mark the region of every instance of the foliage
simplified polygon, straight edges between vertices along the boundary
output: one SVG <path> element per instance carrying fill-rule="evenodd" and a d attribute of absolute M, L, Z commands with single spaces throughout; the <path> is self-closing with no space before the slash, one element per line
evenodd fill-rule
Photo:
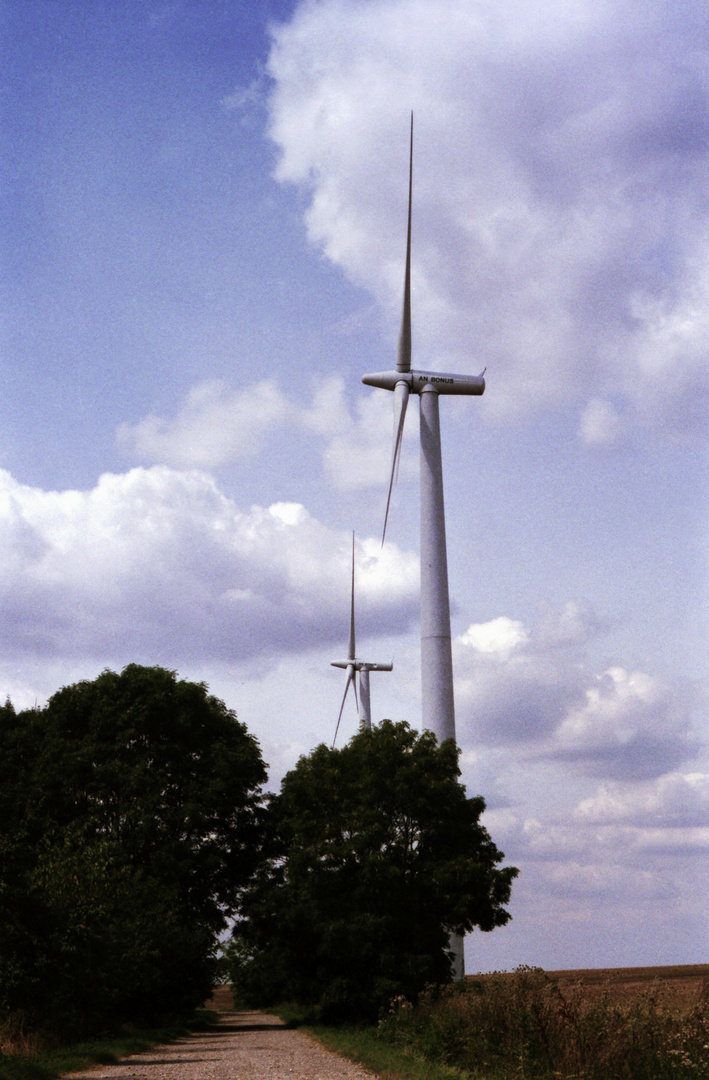
<path fill-rule="evenodd" d="M 464 1080 L 463 1074 L 455 1067 L 417 1057 L 405 1052 L 397 1045 L 385 1042 L 377 1037 L 377 1030 L 375 1026 L 347 1025 L 327 1026 L 318 1024 L 304 1028 L 308 1033 L 322 1043 L 326 1048 L 359 1064 L 372 1073 L 387 1080 Z"/>
<path fill-rule="evenodd" d="M 452 975 L 447 945 L 450 934 L 501 926 L 510 918 L 504 908 L 516 870 L 496 868 L 503 858 L 478 820 L 485 806 L 481 798 L 468 799 L 460 780 L 454 741 L 438 744 L 431 731 L 418 736 L 406 725 L 385 721 L 380 727 L 358 733 L 341 751 L 320 746 L 285 776 L 280 794 L 271 799 L 268 814 L 268 858 L 247 893 L 228 953 L 232 979 L 241 998 L 263 1005 L 289 1000 L 320 1007 L 324 1018 L 373 1019 L 395 994 L 414 996 L 429 982 L 446 982 Z"/>
<path fill-rule="evenodd" d="M 392 1042 L 387 1042 L 380 1038 L 378 1027 L 374 1024 L 354 1024 L 338 1023 L 332 1026 L 314 1018 L 311 1011 L 293 1004 L 285 1004 L 269 1008 L 269 1012 L 278 1016 L 288 1027 L 301 1029 L 333 1052 L 359 1064 L 372 1073 L 388 1080 L 461 1080 L 463 1074 L 456 1068 L 412 1055 L 404 1048 Z"/>
<path fill-rule="evenodd" d="M 677 1008 L 669 988 L 659 983 L 630 1002 L 615 1001 L 609 985 L 598 998 L 585 992 L 582 982 L 565 992 L 540 969 L 520 967 L 515 973 L 482 977 L 478 983 L 427 990 L 414 1005 L 400 997 L 379 1025 L 379 1037 L 421 1058 L 457 1067 L 475 1079 L 504 1080 L 512 1074 L 524 1080 L 582 1078 L 586 1080 L 664 1080 L 706 1076 L 709 1070 L 709 995 L 705 986 L 692 1007 Z"/>
<path fill-rule="evenodd" d="M 31 1036 L 29 1041 L 17 1039 L 18 1032 L 0 1022 L 0 1080 L 53 1080 L 70 1072 L 82 1071 L 95 1064 L 115 1064 L 123 1057 L 145 1051 L 196 1031 L 206 1030 L 215 1020 L 216 1014 L 198 1009 L 192 1018 L 157 1028 L 139 1028 L 101 1036 L 85 1042 L 69 1044 L 53 1048 L 43 1044 L 36 1034 Z"/>
<path fill-rule="evenodd" d="M 266 774 L 256 742 L 222 702 L 208 694 L 205 685 L 178 680 L 173 671 L 129 665 L 120 675 L 107 670 L 95 680 L 60 689 L 43 709 L 16 714 L 9 703 L 0 713 L 0 1007 L 11 1014 L 21 1012 L 31 1024 L 65 1034 L 80 1033 L 125 1020 L 155 1021 L 161 1017 L 188 1013 L 209 994 L 214 976 L 216 940 L 258 862 L 261 839 L 261 786 Z"/>

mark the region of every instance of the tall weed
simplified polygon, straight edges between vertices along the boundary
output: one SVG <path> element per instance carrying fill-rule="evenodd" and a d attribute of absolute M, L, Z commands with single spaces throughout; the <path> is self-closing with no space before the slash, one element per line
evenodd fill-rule
<path fill-rule="evenodd" d="M 678 1003 L 670 987 L 659 982 L 629 1001 L 623 1001 L 609 982 L 601 992 L 591 992 L 580 982 L 563 989 L 540 969 L 523 967 L 512 974 L 495 974 L 471 983 L 428 989 L 415 1005 L 398 998 L 379 1026 L 379 1038 L 395 1043 L 418 1056 L 457 1067 L 481 1080 L 545 1080 L 554 1076 L 555 1080 L 683 1080 L 709 1077 L 709 987 L 705 986 L 692 1005 Z"/>
<path fill-rule="evenodd" d="M 42 1035 L 32 1030 L 27 1023 L 25 1015 L 22 1011 L 18 1010 L 13 1012 L 0 1013 L 0 1057 L 23 1056 L 28 1056 L 39 1052 L 46 1047 L 47 1041 Z"/>

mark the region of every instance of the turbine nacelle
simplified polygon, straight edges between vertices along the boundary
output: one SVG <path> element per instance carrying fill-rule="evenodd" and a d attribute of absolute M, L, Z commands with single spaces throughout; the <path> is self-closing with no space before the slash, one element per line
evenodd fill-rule
<path fill-rule="evenodd" d="M 362 376 L 362 382 L 366 385 L 387 390 L 394 391 L 394 438 L 389 485 L 382 538 L 383 545 L 386 531 L 393 487 L 397 476 L 403 436 L 404 424 L 409 397 L 411 393 L 420 395 L 433 392 L 437 394 L 476 396 L 483 395 L 485 388 L 484 373 L 478 376 L 416 370 L 403 371 L 399 369 Z"/>
<path fill-rule="evenodd" d="M 483 376 L 464 375 L 414 370 L 407 372 L 393 370 L 362 376 L 362 382 L 366 385 L 392 391 L 396 389 L 397 384 L 402 383 L 407 386 L 410 393 L 421 393 L 424 389 L 434 390 L 439 394 L 481 396 L 485 390 L 485 380 Z"/>
<path fill-rule="evenodd" d="M 393 662 L 384 663 L 360 661 L 356 659 L 357 658 L 331 662 L 331 666 L 346 670 L 351 667 L 353 670 L 360 671 L 366 670 L 373 671 L 393 671 Z"/>

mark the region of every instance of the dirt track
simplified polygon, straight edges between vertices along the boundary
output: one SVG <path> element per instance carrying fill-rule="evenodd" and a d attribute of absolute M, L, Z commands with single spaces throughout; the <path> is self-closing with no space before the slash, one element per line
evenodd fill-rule
<path fill-rule="evenodd" d="M 173 1043 L 122 1059 L 118 1064 L 97 1066 L 83 1072 L 65 1075 L 80 1080 L 204 1080 L 372 1080 L 373 1074 L 356 1065 L 329 1052 L 300 1031 L 288 1029 L 277 1017 L 259 1013 L 223 1012 L 216 1026 L 210 1031 L 182 1038 Z"/>

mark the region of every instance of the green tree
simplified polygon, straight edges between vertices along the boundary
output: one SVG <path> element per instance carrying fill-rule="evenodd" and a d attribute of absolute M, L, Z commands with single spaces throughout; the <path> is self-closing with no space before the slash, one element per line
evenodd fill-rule
<path fill-rule="evenodd" d="M 98 678 L 59 690 L 43 709 L 17 713 L 7 704 L 0 715 L 0 1003 L 7 1009 L 25 1011 L 39 1026 L 74 1032 L 132 1019 L 150 1020 L 186 1012 L 206 998 L 214 976 L 218 936 L 235 910 L 260 858 L 262 834 L 261 785 L 267 777 L 257 744 L 231 711 L 201 684 L 179 680 L 173 671 L 130 665 L 120 674 L 105 670 Z"/>
<path fill-rule="evenodd" d="M 417 736 L 406 724 L 386 721 L 380 727 L 358 733 L 341 751 L 320 746 L 285 776 L 280 794 L 271 798 L 268 814 L 268 857 L 246 895 L 228 952 L 232 978 L 239 992 L 253 1003 L 267 1005 L 283 999 L 321 1007 L 328 1018 L 371 1019 L 398 993 L 413 999 L 427 983 L 451 980 L 451 962 L 446 949 L 450 934 L 491 929 L 506 923 L 511 916 L 504 910 L 517 869 L 497 867 L 503 858 L 480 822 L 484 799 L 467 797 L 459 778 L 458 752 L 452 740 L 439 745 L 430 731 Z"/>

